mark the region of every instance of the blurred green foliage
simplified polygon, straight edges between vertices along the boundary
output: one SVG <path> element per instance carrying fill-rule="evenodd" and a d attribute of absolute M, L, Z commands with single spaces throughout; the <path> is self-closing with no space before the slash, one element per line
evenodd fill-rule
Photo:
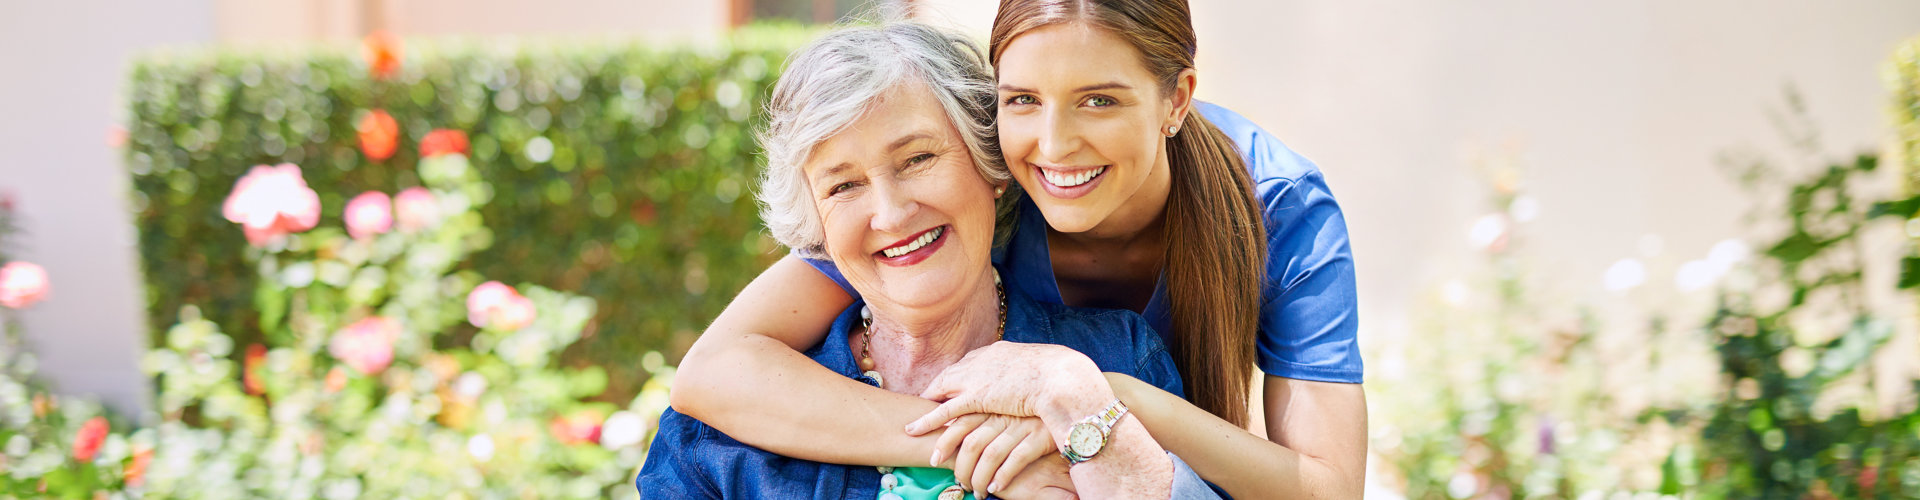
<path fill-rule="evenodd" d="M 414 168 L 421 137 L 435 128 L 462 130 L 470 135 L 472 161 L 493 192 L 481 210 L 491 246 L 460 265 L 506 283 L 536 282 L 594 298 L 599 307 L 582 340 L 568 352 L 569 365 L 602 365 L 610 371 L 608 401 L 631 397 L 646 377 L 634 357 L 653 348 L 676 357 L 745 283 L 781 254 L 759 225 L 750 188 L 760 163 L 752 136 L 763 100 L 785 57 L 809 32 L 799 27 L 752 27 L 710 43 L 668 46 L 639 43 L 570 44 L 451 42 L 406 44 L 396 75 L 375 79 L 353 47 L 317 47 L 278 51 L 194 50 L 146 54 L 133 62 L 128 84 L 125 159 L 129 170 L 153 346 L 184 305 L 194 305 L 243 344 L 262 340 L 254 296 L 256 272 L 242 254 L 248 247 L 239 228 L 221 217 L 221 204 L 238 177 L 254 164 L 298 163 L 327 208 L 321 224 L 338 225 L 346 198 L 365 190 L 392 192 L 419 184 Z M 356 122 L 376 108 L 391 114 L 399 125 L 398 151 L 386 160 L 370 160 L 357 146 Z"/>
<path fill-rule="evenodd" d="M 1880 399 L 1872 361 L 1893 336 L 1896 315 L 1869 307 L 1865 268 L 1894 262 L 1868 253 L 1860 238 L 1875 217 L 1908 200 L 1873 203 L 1854 193 L 1878 166 L 1878 158 L 1864 154 L 1851 161 L 1832 164 L 1789 186 L 1780 214 L 1787 222 L 1786 231 L 1765 246 L 1758 287 L 1724 291 L 1704 331 L 1714 344 L 1722 377 L 1716 399 L 1689 409 L 1677 409 L 1664 415 L 1677 425 L 1700 428 L 1699 443 L 1677 446 L 1664 467 L 1663 493 L 1691 492 L 1702 498 L 1920 498 L 1920 414 L 1906 402 Z M 1901 392 L 1920 393 L 1920 381 L 1902 380 Z"/>

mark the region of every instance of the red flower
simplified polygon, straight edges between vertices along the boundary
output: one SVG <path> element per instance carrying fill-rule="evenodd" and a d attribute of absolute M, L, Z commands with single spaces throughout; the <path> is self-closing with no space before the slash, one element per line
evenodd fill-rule
<path fill-rule="evenodd" d="M 368 158 L 377 161 L 388 159 L 395 153 L 398 143 L 399 127 L 394 118 L 384 110 L 375 109 L 363 116 L 356 126 L 361 149 Z"/>
<path fill-rule="evenodd" d="M 76 435 L 73 445 L 73 456 L 76 461 L 84 463 L 92 461 L 110 431 L 108 421 L 103 417 L 96 416 L 86 421 Z"/>
<path fill-rule="evenodd" d="M 281 164 L 276 166 L 255 166 L 238 181 L 223 205 L 223 215 L 229 221 L 241 224 L 249 242 L 257 246 L 283 235 L 309 230 L 317 224 L 321 207 L 318 195 L 306 184 L 298 166 L 291 164 Z"/>
<path fill-rule="evenodd" d="M 401 45 L 399 39 L 388 32 L 382 30 L 370 33 L 363 39 L 362 52 L 363 57 L 368 66 L 368 71 L 371 76 L 377 79 L 384 79 L 389 78 L 395 74 L 401 65 Z"/>
<path fill-rule="evenodd" d="M 427 134 L 422 140 L 420 147 L 420 154 L 422 158 L 428 158 L 445 154 L 467 154 L 469 150 L 469 141 L 467 136 L 463 131 L 450 129 L 437 129 Z"/>
<path fill-rule="evenodd" d="M 599 441 L 603 421 L 603 417 L 598 411 L 584 410 L 562 417 L 558 417 L 550 422 L 550 430 L 556 438 L 564 444 L 570 445 L 595 443 Z"/>
<path fill-rule="evenodd" d="M 247 394 L 252 395 L 261 395 L 264 391 L 264 386 L 259 372 L 266 358 L 267 349 L 264 345 L 255 343 L 249 346 L 243 362 L 243 385 Z"/>
<path fill-rule="evenodd" d="M 144 484 L 144 477 L 148 467 L 152 460 L 153 450 L 146 447 L 135 452 L 130 463 L 123 469 L 123 477 L 127 487 L 138 487 Z"/>

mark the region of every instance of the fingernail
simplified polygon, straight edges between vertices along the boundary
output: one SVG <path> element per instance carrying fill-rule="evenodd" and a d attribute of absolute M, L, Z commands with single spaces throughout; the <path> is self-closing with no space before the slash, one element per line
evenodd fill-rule
<path fill-rule="evenodd" d="M 997 482 L 996 483 L 990 484 L 985 492 L 990 495 L 999 490 L 999 486 Z"/>

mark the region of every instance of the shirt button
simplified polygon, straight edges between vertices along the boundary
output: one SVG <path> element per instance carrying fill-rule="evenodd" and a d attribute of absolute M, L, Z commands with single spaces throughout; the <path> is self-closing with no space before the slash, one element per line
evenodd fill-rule
<path fill-rule="evenodd" d="M 892 490 L 898 486 L 898 477 L 892 474 L 887 474 L 882 476 L 881 483 L 882 490 Z"/>

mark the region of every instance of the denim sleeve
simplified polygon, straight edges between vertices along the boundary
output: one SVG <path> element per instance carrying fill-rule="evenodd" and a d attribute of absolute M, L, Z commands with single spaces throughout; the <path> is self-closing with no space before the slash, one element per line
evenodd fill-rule
<path fill-rule="evenodd" d="M 634 481 L 641 499 L 718 499 L 722 497 L 714 487 L 709 469 L 696 462 L 696 457 L 689 457 L 701 447 L 704 424 L 669 409 L 661 418 L 659 430 L 649 448 L 640 472 Z"/>
<path fill-rule="evenodd" d="M 796 251 L 791 253 L 794 257 L 799 258 L 810 266 L 819 271 L 838 285 L 847 293 L 856 300 L 862 297 L 850 284 L 832 261 L 824 259 L 818 259 L 806 256 Z"/>
<path fill-rule="evenodd" d="M 1171 452 L 1166 452 L 1174 467 L 1174 474 L 1171 491 L 1171 500 L 1204 500 L 1228 499 L 1232 498 L 1204 480 L 1182 460 Z"/>
<path fill-rule="evenodd" d="M 1148 323 L 1145 319 L 1135 314 L 1126 314 L 1127 326 L 1135 343 L 1136 353 L 1136 371 L 1133 375 L 1140 380 L 1183 399 L 1186 398 L 1183 382 L 1174 361 L 1162 342 L 1160 335 Z"/>

